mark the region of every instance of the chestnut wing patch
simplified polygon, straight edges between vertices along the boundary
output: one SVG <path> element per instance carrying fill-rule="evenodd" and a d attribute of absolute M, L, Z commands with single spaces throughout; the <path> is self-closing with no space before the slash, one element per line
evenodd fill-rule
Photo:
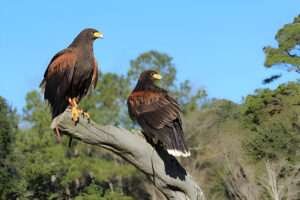
<path fill-rule="evenodd" d="M 137 120 L 137 121 L 141 120 L 145 122 L 150 126 L 154 128 L 159 129 L 169 124 L 173 121 L 180 117 L 180 109 L 176 101 L 170 97 L 167 93 L 150 92 L 144 91 L 146 92 L 133 92 L 130 96 L 128 100 L 129 113 L 132 118 Z"/>
<path fill-rule="evenodd" d="M 52 106 L 53 112 L 53 116 L 59 113 L 63 108 L 67 106 L 66 95 L 71 88 L 72 80 L 77 59 L 75 52 L 71 49 L 65 49 L 56 54 L 51 60 L 49 65 L 44 75 L 44 79 L 41 84 L 41 87 L 44 87 L 45 91 L 44 96 L 49 102 Z"/>
<path fill-rule="evenodd" d="M 48 79 L 52 76 L 59 73 L 63 73 L 68 70 L 71 70 L 68 68 L 74 68 L 77 58 L 76 59 L 76 54 L 71 50 L 66 49 L 56 54 L 51 60 L 45 73 L 44 78 Z"/>

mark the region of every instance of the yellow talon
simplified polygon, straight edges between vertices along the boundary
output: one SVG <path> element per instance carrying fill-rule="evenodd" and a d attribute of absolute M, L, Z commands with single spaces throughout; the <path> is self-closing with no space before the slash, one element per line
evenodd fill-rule
<path fill-rule="evenodd" d="M 68 100 L 71 107 L 71 111 L 72 121 L 76 122 L 75 123 L 75 124 L 79 121 L 79 117 L 81 113 L 82 115 L 82 109 L 81 111 L 78 107 L 77 101 L 76 103 L 76 98 L 71 99 L 70 97 Z"/>
<path fill-rule="evenodd" d="M 78 106 L 74 107 L 76 106 L 72 107 L 71 111 L 72 117 L 72 119 L 75 123 L 79 121 L 79 117 L 81 112 L 77 107 Z"/>

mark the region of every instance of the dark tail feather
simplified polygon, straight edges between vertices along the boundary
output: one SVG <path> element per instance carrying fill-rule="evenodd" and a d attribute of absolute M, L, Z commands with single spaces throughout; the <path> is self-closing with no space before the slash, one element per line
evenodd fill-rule
<path fill-rule="evenodd" d="M 53 119 L 65 111 L 65 110 L 68 106 L 68 104 L 66 100 L 62 100 L 64 101 L 59 101 L 55 103 L 52 106 L 51 104 L 52 114 L 52 119 Z"/>
<path fill-rule="evenodd" d="M 174 125 L 173 127 L 169 127 L 169 131 L 164 133 L 165 134 L 166 134 L 163 140 L 168 153 L 176 157 L 186 157 L 190 156 L 190 152 L 187 147 L 184 140 L 183 133 L 182 129 L 179 123 L 174 123 Z"/>

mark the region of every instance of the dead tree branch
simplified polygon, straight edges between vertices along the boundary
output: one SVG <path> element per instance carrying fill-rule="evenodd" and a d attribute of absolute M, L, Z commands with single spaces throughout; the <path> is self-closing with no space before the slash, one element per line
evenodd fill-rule
<path fill-rule="evenodd" d="M 67 110 L 59 116 L 53 121 L 52 126 L 53 127 L 57 126 L 63 133 L 72 137 L 80 140 L 85 143 L 98 146 L 106 149 L 118 155 L 130 163 L 147 176 L 158 190 L 169 200 L 204 200 L 205 198 L 201 189 L 192 179 L 192 178 L 174 157 L 170 155 L 163 149 L 159 147 L 153 148 L 144 138 L 141 133 L 133 133 L 125 129 L 119 128 L 112 126 L 102 126 L 98 125 L 92 121 L 88 122 L 85 118 L 81 118 L 77 125 L 75 126 L 73 121 L 71 121 L 71 115 L 70 110 Z"/>

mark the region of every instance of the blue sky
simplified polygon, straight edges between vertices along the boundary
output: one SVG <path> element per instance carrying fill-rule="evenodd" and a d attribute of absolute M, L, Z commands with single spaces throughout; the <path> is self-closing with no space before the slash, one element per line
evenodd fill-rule
<path fill-rule="evenodd" d="M 124 1 L 74 1 L 0 0 L 0 22 L 1 26 L 0 37 L 0 95 L 5 97 L 11 105 L 17 107 L 20 113 L 24 105 L 26 93 L 30 90 L 37 89 L 49 60 L 58 51 L 66 47 L 81 29 L 88 27 L 96 28 L 104 33 L 105 39 L 96 41 L 94 47 L 96 56 L 100 64 L 101 71 L 108 72 L 126 73 L 129 66 L 129 61 L 143 52 L 154 49 L 167 53 L 174 58 L 174 62 L 178 70 L 178 81 L 189 79 L 194 87 L 202 87 L 206 89 L 210 97 L 225 98 L 241 103 L 242 97 L 251 93 L 257 88 L 266 87 L 261 84 L 261 80 L 275 73 L 282 73 L 285 77 L 268 86 L 273 88 L 281 83 L 298 78 L 296 74 L 274 69 L 267 69 L 263 68 L 264 56 L 262 49 L 264 45 L 276 45 L 274 38 L 276 31 L 285 24 L 291 22 L 296 15 L 300 14 L 300 10 L 295 0 L 276 1 L 272 0 L 264 0 L 240 1 L 236 0 L 218 1 L 161 1 L 157 0 L 147 1 L 130 0 Z"/>

